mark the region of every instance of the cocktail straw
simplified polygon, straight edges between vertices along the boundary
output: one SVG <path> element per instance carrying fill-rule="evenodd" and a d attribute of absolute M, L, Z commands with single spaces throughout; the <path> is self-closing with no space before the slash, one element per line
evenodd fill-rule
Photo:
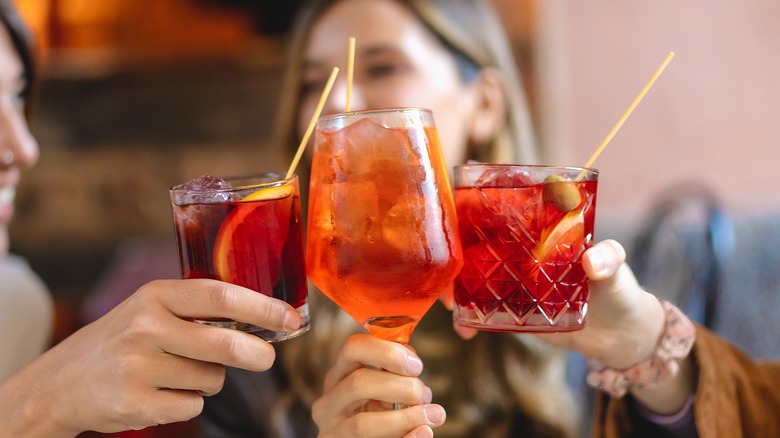
<path fill-rule="evenodd" d="M 350 37 L 349 40 L 348 58 L 347 75 L 347 80 L 346 101 L 345 112 L 349 112 L 351 109 L 351 101 L 352 87 L 354 72 L 355 48 L 356 41 L 355 37 Z"/>
<path fill-rule="evenodd" d="M 619 120 L 599 146 L 590 157 L 583 167 L 588 168 L 594 163 L 596 159 L 630 115 L 653 84 L 663 71 L 674 56 L 674 52 L 670 52 L 665 59 L 652 76 Z M 575 180 L 579 181 L 585 174 L 588 170 L 583 170 L 577 176 Z"/>
<path fill-rule="evenodd" d="M 291 178 L 302 156 L 309 139 L 326 101 L 337 76 L 339 71 L 339 67 L 334 67 L 323 91 L 317 106 L 298 148 L 291 164 L 286 174 L 286 178 Z"/>

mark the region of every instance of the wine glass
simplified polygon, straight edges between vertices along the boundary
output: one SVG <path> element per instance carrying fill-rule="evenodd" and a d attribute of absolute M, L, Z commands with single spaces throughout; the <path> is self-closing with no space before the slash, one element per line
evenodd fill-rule
<path fill-rule="evenodd" d="M 445 288 L 450 285 L 463 264 L 461 247 L 452 194 L 432 114 L 429 110 L 416 107 L 352 112 L 319 117 L 318 121 L 311 177 L 307 235 L 307 268 L 311 281 L 332 300 L 348 313 L 372 335 L 387 340 L 407 344 L 414 328 Z"/>

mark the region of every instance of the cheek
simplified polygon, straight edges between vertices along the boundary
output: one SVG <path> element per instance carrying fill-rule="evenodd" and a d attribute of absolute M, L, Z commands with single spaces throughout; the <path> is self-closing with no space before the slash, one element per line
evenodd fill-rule
<path fill-rule="evenodd" d="M 296 140 L 297 143 L 303 137 L 313 114 L 316 108 L 316 102 L 309 98 L 305 98 L 301 103 L 299 110 L 297 123 Z"/>
<path fill-rule="evenodd" d="M 436 124 L 446 165 L 451 170 L 453 166 L 463 163 L 466 155 L 468 140 L 466 127 L 467 123 L 466 116 L 466 108 L 459 105 L 461 102 L 451 102 L 449 106 L 445 105 L 429 108 L 433 111 Z"/>

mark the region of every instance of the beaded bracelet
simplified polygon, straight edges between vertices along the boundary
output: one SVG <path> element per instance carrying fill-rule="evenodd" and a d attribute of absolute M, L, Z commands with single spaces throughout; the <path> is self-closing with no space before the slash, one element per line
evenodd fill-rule
<path fill-rule="evenodd" d="M 659 300 L 663 307 L 666 317 L 664 330 L 652 355 L 646 360 L 624 370 L 619 370 L 607 367 L 599 361 L 590 361 L 591 370 L 587 376 L 586 380 L 589 385 L 605 392 L 616 398 L 622 397 L 631 388 L 643 388 L 653 386 L 669 380 L 679 372 L 679 360 L 687 357 L 695 341 L 696 330 L 694 324 L 676 307 L 667 301 Z"/>

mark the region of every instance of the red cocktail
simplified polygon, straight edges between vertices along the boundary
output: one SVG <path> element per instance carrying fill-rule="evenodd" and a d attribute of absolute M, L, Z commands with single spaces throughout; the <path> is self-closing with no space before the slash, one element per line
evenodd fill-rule
<path fill-rule="evenodd" d="M 307 287 L 303 248 L 300 203 L 297 176 L 286 180 L 282 175 L 268 174 L 257 177 L 221 179 L 209 176 L 203 176 L 170 189 L 173 215 L 183 278 L 211 278 L 236 284 L 284 301 L 296 308 L 303 319 L 300 330 L 289 333 L 275 332 L 248 324 L 224 319 L 200 318 L 198 322 L 247 331 L 270 341 L 289 339 L 309 329 L 309 318 L 307 300 Z"/>
<path fill-rule="evenodd" d="M 581 264 L 583 252 L 592 245 L 598 172 L 590 169 L 556 167 L 476 164 L 455 167 L 455 199 L 465 263 L 455 283 L 455 321 L 463 325 L 491 331 L 568 331 L 583 328 L 586 322 L 588 294 L 588 281 Z"/>

